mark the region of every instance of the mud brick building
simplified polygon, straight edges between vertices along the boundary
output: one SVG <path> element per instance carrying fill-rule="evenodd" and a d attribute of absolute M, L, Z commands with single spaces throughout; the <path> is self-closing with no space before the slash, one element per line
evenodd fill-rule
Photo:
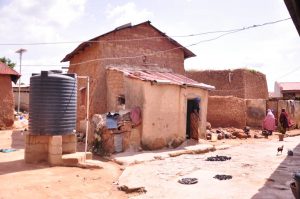
<path fill-rule="evenodd" d="M 106 66 L 113 64 L 116 65 L 125 65 L 143 66 L 151 69 L 152 67 L 169 68 L 174 72 L 180 74 L 184 74 L 184 60 L 196 55 L 165 34 L 152 25 L 150 21 L 146 21 L 146 22 L 132 26 L 131 24 L 127 24 L 107 33 L 101 35 L 81 44 L 64 58 L 62 62 L 70 61 L 68 73 L 75 73 L 78 75 L 85 75 L 91 77 L 90 94 L 90 115 L 97 113 L 103 113 L 109 110 L 111 106 L 108 102 L 107 97 Z M 79 93 L 78 102 L 77 130 L 80 124 L 80 121 L 84 119 L 85 107 L 86 103 L 84 99 L 86 94 L 84 80 L 78 82 Z M 118 87 L 120 85 L 109 85 Z M 114 103 L 119 99 L 115 99 Z"/>
<path fill-rule="evenodd" d="M 215 70 L 193 71 L 187 71 L 187 76 L 192 79 L 196 81 L 200 81 L 207 84 L 214 85 L 217 89 L 211 92 L 210 91 L 210 96 L 232 96 L 245 99 L 268 99 L 268 93 L 266 77 L 265 75 L 259 72 L 246 69 L 238 69 L 234 70 Z"/>
<path fill-rule="evenodd" d="M 0 103 L 1 101 L 0 110 L 0 128 L 10 127 L 13 125 L 14 121 L 14 99 L 12 87 L 12 80 L 15 84 L 21 75 L 15 71 L 7 66 L 7 65 L 1 62 L 0 63 Z"/>
<path fill-rule="evenodd" d="M 209 93 L 207 121 L 211 122 L 213 127 L 233 127 L 242 128 L 247 125 L 253 127 L 260 127 L 261 123 L 265 116 L 266 108 L 266 101 L 268 98 L 268 93 L 266 77 L 264 74 L 256 71 L 245 69 L 237 69 L 235 70 L 216 70 L 194 71 L 188 71 L 187 76 L 193 80 L 200 81 L 207 84 L 213 85 L 217 88 Z"/>

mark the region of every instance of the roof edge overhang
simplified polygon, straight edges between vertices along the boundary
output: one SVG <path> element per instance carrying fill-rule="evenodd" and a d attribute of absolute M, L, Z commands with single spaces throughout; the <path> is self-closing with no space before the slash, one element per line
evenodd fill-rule
<path fill-rule="evenodd" d="M 300 37 L 300 1 L 296 0 L 284 0 L 284 1 L 289 12 L 295 26 L 298 32 L 298 33 Z"/>

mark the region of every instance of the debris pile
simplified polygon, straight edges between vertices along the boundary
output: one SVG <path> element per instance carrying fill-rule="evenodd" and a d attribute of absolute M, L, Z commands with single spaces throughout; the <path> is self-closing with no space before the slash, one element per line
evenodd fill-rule
<path fill-rule="evenodd" d="M 96 114 L 93 116 L 91 124 L 92 138 L 88 138 L 92 143 L 90 147 L 93 153 L 101 155 L 109 155 L 116 152 L 120 152 L 124 151 L 130 147 L 130 142 L 135 143 L 135 140 L 139 145 L 139 132 L 136 128 L 141 122 L 141 116 L 139 108 L 135 108 L 130 110 L 124 110 L 117 113 Z"/>
<path fill-rule="evenodd" d="M 227 156 L 221 156 L 215 155 L 217 156 L 212 156 L 207 158 L 206 161 L 222 161 L 231 160 L 231 157 Z"/>
<path fill-rule="evenodd" d="M 27 131 L 28 127 L 29 114 L 28 113 L 24 111 L 24 112 L 17 113 L 17 112 L 14 113 L 15 119 L 14 124 L 14 128 L 18 129 L 22 129 L 26 131 Z"/>
<path fill-rule="evenodd" d="M 216 139 L 220 140 L 225 139 L 237 139 L 235 138 L 244 139 L 250 138 L 252 137 L 257 139 L 262 138 L 266 138 L 271 134 L 266 134 L 266 132 L 265 131 L 255 130 L 247 126 L 242 129 L 240 129 L 232 127 L 224 128 L 220 128 L 212 129 L 209 123 L 207 123 L 206 128 L 206 139 L 208 140 L 216 141 Z"/>
<path fill-rule="evenodd" d="M 220 175 L 218 174 L 214 176 L 215 179 L 222 180 L 227 180 L 232 179 L 232 176 L 230 175 Z"/>

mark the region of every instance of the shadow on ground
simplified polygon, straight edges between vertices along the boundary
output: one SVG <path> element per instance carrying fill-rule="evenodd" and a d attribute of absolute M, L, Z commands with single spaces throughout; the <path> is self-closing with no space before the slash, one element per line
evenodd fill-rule
<path fill-rule="evenodd" d="M 50 166 L 46 163 L 34 164 L 26 164 L 24 160 L 22 158 L 21 160 L 17 160 L 4 162 L 0 162 L 0 175 L 4 175 L 5 174 L 19 172 L 31 170 L 42 169 Z"/>
<path fill-rule="evenodd" d="M 265 183 L 263 187 L 260 188 L 258 193 L 257 193 L 251 198 L 254 199 L 294 199 L 294 197 L 290 188 L 290 184 L 293 180 L 293 174 L 296 172 L 300 171 L 300 144 L 299 144 L 293 149 L 294 155 L 292 156 L 287 156 L 276 169 L 271 175 Z M 287 153 L 287 149 L 285 149 L 284 152 Z"/>

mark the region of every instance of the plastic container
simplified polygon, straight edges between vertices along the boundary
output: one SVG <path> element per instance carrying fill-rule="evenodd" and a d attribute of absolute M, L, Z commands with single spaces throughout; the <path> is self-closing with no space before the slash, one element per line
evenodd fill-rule
<path fill-rule="evenodd" d="M 283 141 L 284 139 L 284 134 L 279 134 L 279 141 Z"/>
<path fill-rule="evenodd" d="M 29 119 L 29 132 L 33 134 L 40 135 L 59 135 L 72 134 L 74 129 L 76 128 L 77 94 L 77 83 L 75 75 L 69 74 L 59 74 L 48 71 L 42 71 L 41 74 L 35 75 L 30 78 L 29 111 L 30 118 Z"/>
<path fill-rule="evenodd" d="M 218 139 L 218 134 L 214 133 L 212 133 L 211 136 L 211 140 L 212 142 L 216 142 Z"/>

